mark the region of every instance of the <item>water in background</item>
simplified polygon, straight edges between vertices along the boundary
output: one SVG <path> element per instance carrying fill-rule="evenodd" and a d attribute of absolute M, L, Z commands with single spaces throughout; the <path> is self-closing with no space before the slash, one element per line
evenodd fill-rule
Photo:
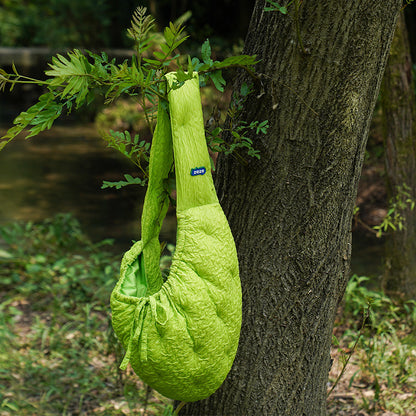
<path fill-rule="evenodd" d="M 61 125 L 28 140 L 16 139 L 0 152 L 0 225 L 15 221 L 39 221 L 53 216 L 58 213 L 72 213 L 81 223 L 83 229 L 94 242 L 110 237 L 115 240 L 114 251 L 123 252 L 130 246 L 132 241 L 140 239 L 140 218 L 144 197 L 145 189 L 139 186 L 129 186 L 120 190 L 110 189 L 101 190 L 102 180 L 119 181 L 124 173 L 135 175 L 135 167 L 125 158 L 117 152 L 107 147 L 97 134 L 94 125 Z M 354 232 L 351 272 L 376 278 L 382 273 L 383 242 Z M 176 220 L 174 212 L 169 212 L 164 222 L 160 239 L 172 243 L 176 241 Z M 0 133 L 4 133 L 5 129 L 0 129 Z"/>
<path fill-rule="evenodd" d="M 15 221 L 39 221 L 53 216 L 58 213 L 72 213 L 81 223 L 83 228 L 93 241 L 109 238 L 115 239 L 116 249 L 123 250 L 128 248 L 132 240 L 140 239 L 140 218 L 145 189 L 139 186 L 130 186 L 120 189 L 101 189 L 103 180 L 119 181 L 124 173 L 135 175 L 135 166 L 114 150 L 107 148 L 104 142 L 99 138 L 93 125 L 65 125 L 59 126 L 28 140 L 16 139 L 4 148 L 0 153 L 0 225 Z M 174 214 L 168 214 L 162 229 L 161 238 L 170 242 L 175 242 L 176 222 Z M 7 126 L 3 125 L 0 133 L 4 133 Z"/>

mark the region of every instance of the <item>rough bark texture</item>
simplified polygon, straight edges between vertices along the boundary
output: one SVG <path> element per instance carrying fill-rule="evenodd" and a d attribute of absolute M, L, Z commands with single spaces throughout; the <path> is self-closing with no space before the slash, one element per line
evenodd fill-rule
<path fill-rule="evenodd" d="M 307 0 L 303 2 L 298 21 L 302 41 L 309 54 L 300 52 L 294 15 L 264 12 L 265 0 L 257 1 L 246 40 L 245 53 L 256 54 L 261 61 L 257 69 L 261 79 L 256 92 L 246 104 L 242 118 L 246 120 L 270 120 L 268 136 L 254 137 L 255 145 L 261 152 L 261 160 L 251 160 L 246 167 L 231 157 L 220 157 L 218 163 L 217 186 L 220 199 L 231 226 L 238 250 L 243 291 L 243 323 L 238 353 L 232 370 L 221 388 L 206 401 L 186 404 L 180 415 L 244 416 L 255 415 L 321 416 L 326 414 L 326 395 L 330 357 L 331 336 L 336 309 L 349 277 L 352 214 L 368 131 L 397 17 L 401 0 L 373 0 L 352 2 L 348 0 Z"/>
<path fill-rule="evenodd" d="M 399 19 L 385 73 L 382 88 L 384 123 L 385 156 L 388 190 L 389 198 L 403 198 L 398 192 L 398 188 L 404 184 L 408 185 L 413 201 L 416 197 L 416 106 L 410 49 L 405 21 L 402 13 Z M 384 287 L 387 292 L 407 298 L 416 298 L 416 210 L 412 211 L 408 205 L 407 209 L 399 210 L 404 219 L 404 229 L 389 234 L 386 241 L 386 265 L 384 279 Z"/>

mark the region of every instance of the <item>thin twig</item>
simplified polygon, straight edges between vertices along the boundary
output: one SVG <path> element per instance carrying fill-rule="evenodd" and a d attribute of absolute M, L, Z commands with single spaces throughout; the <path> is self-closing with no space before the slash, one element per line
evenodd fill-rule
<path fill-rule="evenodd" d="M 352 356 L 355 351 L 359 341 L 363 333 L 364 328 L 369 316 L 370 304 L 367 309 L 367 312 L 364 317 L 357 339 L 356 339 L 352 348 L 345 362 L 341 371 L 333 385 L 327 394 L 327 397 L 329 397 L 337 385 L 344 374 L 350 360 Z"/>

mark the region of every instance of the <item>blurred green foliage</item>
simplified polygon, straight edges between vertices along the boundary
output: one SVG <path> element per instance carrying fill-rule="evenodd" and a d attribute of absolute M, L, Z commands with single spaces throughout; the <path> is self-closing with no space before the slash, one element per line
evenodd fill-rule
<path fill-rule="evenodd" d="M 137 6 L 145 6 L 156 19 L 158 27 L 163 27 L 186 13 L 190 17 L 187 26 L 195 44 L 199 44 L 209 37 L 214 45 L 221 49 L 229 49 L 245 36 L 254 3 L 254 0 L 244 0 L 239 2 L 239 7 L 235 8 L 235 1 L 225 0 L 218 3 L 206 0 L 201 2 L 161 0 L 120 0 L 116 2 L 111 0 L 0 0 L 0 46 L 47 46 L 52 48 L 73 47 L 101 48 L 105 47 L 109 48 L 130 47 L 131 45 L 124 28 L 128 27 L 132 13 Z"/>
<path fill-rule="evenodd" d="M 333 376 L 340 375 L 344 378 L 344 385 L 340 387 L 341 392 L 354 395 L 355 408 L 365 412 L 354 412 L 351 408 L 348 414 L 397 415 L 407 416 L 414 414 L 414 392 L 416 388 L 416 300 L 403 302 L 390 298 L 378 287 L 376 282 L 365 276 L 353 275 L 347 285 L 343 302 L 336 319 L 333 340 L 332 355 L 340 371 L 330 373 L 330 383 L 339 383 L 340 379 Z M 336 395 L 330 396 L 329 403 L 336 401 Z M 337 414 L 347 414 L 339 408 Z"/>
<path fill-rule="evenodd" d="M 40 0 L 32 1 L 10 0 L 0 0 L 0 42 L 2 46 L 47 46 L 55 48 L 71 45 L 87 45 L 91 48 L 110 45 L 111 32 L 110 30 L 111 24 L 109 0 Z"/>
<path fill-rule="evenodd" d="M 120 372 L 118 366 L 123 354 L 122 347 L 115 337 L 110 324 L 109 299 L 112 288 L 117 279 L 120 258 L 112 253 L 109 239 L 93 244 L 84 233 L 78 221 L 70 214 L 61 214 L 38 223 L 15 223 L 0 227 L 0 414 L 6 416 L 23 415 L 83 415 L 114 416 L 123 414 L 157 416 L 173 415 L 172 402 L 143 385 L 133 372 Z M 344 394 L 354 394 L 356 414 L 390 414 L 407 416 L 413 414 L 416 383 L 416 301 L 401 303 L 389 298 L 367 277 L 353 275 L 348 284 L 343 303 L 337 316 L 332 354 L 339 367 L 348 366 L 339 386 Z M 174 246 L 168 244 L 161 260 L 161 268 L 165 274 L 169 267 Z M 339 370 L 330 372 L 330 383 L 338 383 Z M 329 397 L 329 404 L 337 398 L 336 394 Z M 348 414 L 339 408 L 337 415 Z"/>
<path fill-rule="evenodd" d="M 0 227 L 0 340 L 0 414 L 5 416 L 22 415 L 91 415 L 114 416 L 122 414 L 146 414 L 150 416 L 171 413 L 171 401 L 151 391 L 131 372 L 120 372 L 118 368 L 123 352 L 120 344 L 114 335 L 110 324 L 109 301 L 111 290 L 117 280 L 120 258 L 111 252 L 111 240 L 94 243 L 84 234 L 78 221 L 69 214 L 59 214 L 53 218 L 37 223 L 15 223 Z"/>

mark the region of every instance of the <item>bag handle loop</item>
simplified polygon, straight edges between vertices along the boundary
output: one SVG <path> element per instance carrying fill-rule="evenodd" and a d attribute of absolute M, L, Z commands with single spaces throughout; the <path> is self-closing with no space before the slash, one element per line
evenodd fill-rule
<path fill-rule="evenodd" d="M 180 88 L 175 88 L 176 79 L 176 73 L 172 72 L 166 75 L 168 90 L 169 116 L 163 103 L 159 100 L 157 122 L 152 143 L 149 164 L 149 183 L 145 198 L 141 222 L 141 237 L 143 244 L 144 267 L 148 281 L 148 294 L 156 293 L 162 285 L 163 281 L 159 267 L 160 252 L 159 233 L 169 205 L 169 196 L 165 188 L 165 184 L 175 160 L 176 191 L 177 197 L 177 210 L 178 214 L 190 208 L 217 203 L 218 201 L 211 173 L 211 165 L 205 137 L 198 73 L 194 73 L 193 79 L 187 80 Z"/>

